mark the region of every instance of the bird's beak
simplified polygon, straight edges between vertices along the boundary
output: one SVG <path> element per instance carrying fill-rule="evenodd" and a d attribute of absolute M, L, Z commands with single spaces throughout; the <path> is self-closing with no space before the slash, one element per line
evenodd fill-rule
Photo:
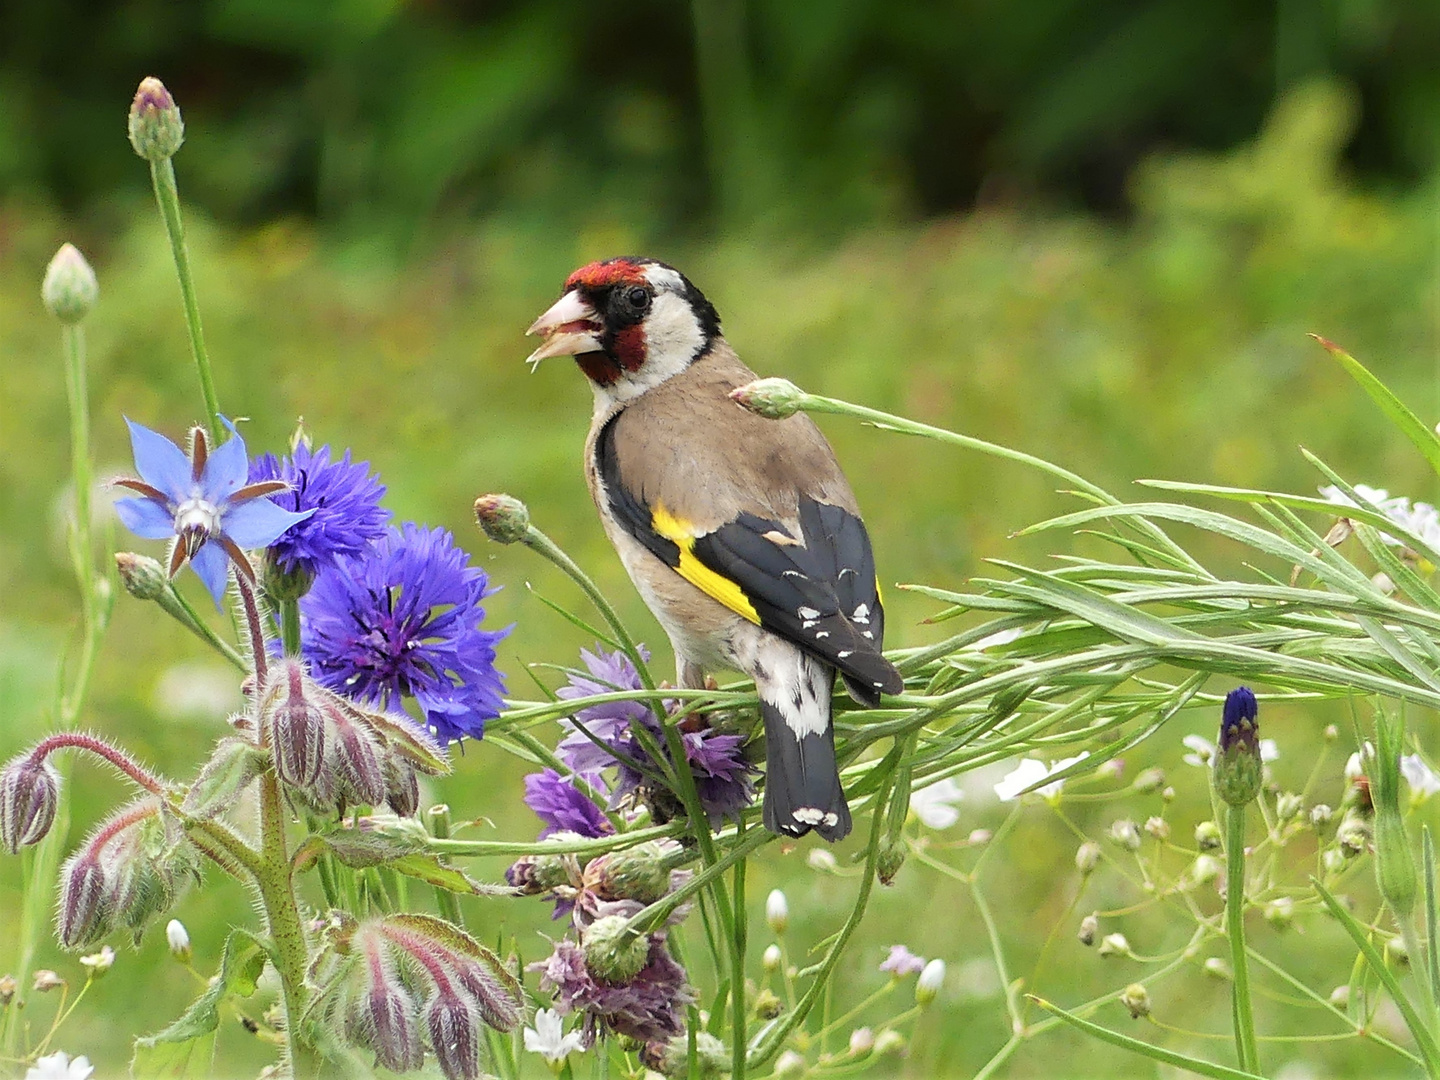
<path fill-rule="evenodd" d="M 543 335 L 545 340 L 526 360 L 533 367 L 546 358 L 600 351 L 602 347 L 599 338 L 603 328 L 595 309 L 581 297 L 578 291 L 572 289 L 531 324 L 526 335 Z"/>

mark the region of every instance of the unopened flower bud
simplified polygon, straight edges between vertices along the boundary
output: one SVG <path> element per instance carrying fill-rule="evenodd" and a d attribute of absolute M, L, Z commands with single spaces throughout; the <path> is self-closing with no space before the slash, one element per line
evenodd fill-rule
<path fill-rule="evenodd" d="M 863 1027 L 853 1030 L 849 1040 L 849 1053 L 852 1058 L 862 1058 L 868 1056 L 875 1048 L 876 1038 L 872 1029 L 868 1027 Z"/>
<path fill-rule="evenodd" d="M 1293 921 L 1294 913 L 1294 902 L 1289 896 L 1278 897 L 1266 904 L 1264 911 L 1264 917 L 1269 924 L 1279 930 L 1283 930 L 1289 927 Z"/>
<path fill-rule="evenodd" d="M 786 1050 L 777 1057 L 774 1067 L 773 1075 L 778 1078 L 797 1078 L 803 1076 L 807 1068 L 805 1059 L 798 1053 L 792 1050 Z"/>
<path fill-rule="evenodd" d="M 62 322 L 68 324 L 79 323 L 94 306 L 98 298 L 98 285 L 95 273 L 78 249 L 66 242 L 55 254 L 48 266 L 43 281 L 41 293 L 43 302 L 48 311 Z"/>
<path fill-rule="evenodd" d="M 1129 956 L 1130 948 L 1127 938 L 1122 934 L 1117 932 L 1106 935 L 1102 940 L 1098 952 L 1099 957 L 1106 958 L 1114 956 Z"/>
<path fill-rule="evenodd" d="M 447 1080 L 478 1080 L 479 1073 L 477 1026 L 465 1001 L 452 991 L 437 992 L 427 1008 L 425 1017 L 437 1061 Z"/>
<path fill-rule="evenodd" d="M 978 828 L 973 830 L 968 834 L 967 841 L 970 846 L 982 846 L 990 842 L 993 837 L 992 831 L 984 828 Z"/>
<path fill-rule="evenodd" d="M 117 570 L 122 585 L 129 594 L 138 599 L 148 601 L 155 601 L 164 594 L 168 584 L 168 578 L 161 564 L 153 558 L 132 552 L 120 552 L 115 555 Z"/>
<path fill-rule="evenodd" d="M 1339 873 L 1344 867 L 1348 857 L 1344 849 L 1337 847 L 1330 847 L 1323 852 L 1321 858 L 1322 865 L 1326 873 L 1332 875 Z"/>
<path fill-rule="evenodd" d="M 1133 1019 L 1137 1019 L 1150 1015 L 1150 999 L 1147 988 L 1142 984 L 1134 983 L 1126 987 L 1119 996 L 1119 1000 L 1129 1011 Z"/>
<path fill-rule="evenodd" d="M 1165 773 L 1163 769 L 1158 767 L 1151 767 L 1140 772 L 1132 783 L 1132 788 L 1137 792 L 1143 794 L 1153 793 L 1162 789 L 1165 782 Z"/>
<path fill-rule="evenodd" d="M 1210 957 L 1205 960 L 1203 968 L 1207 975 L 1218 980 L 1227 981 L 1233 979 L 1233 974 L 1228 964 L 1222 959 L 1218 957 Z"/>
<path fill-rule="evenodd" d="M 1102 854 L 1100 846 L 1093 841 L 1086 840 L 1077 848 L 1075 856 L 1075 864 L 1078 871 L 1083 875 L 1087 876 L 1095 870 L 1101 861 Z"/>
<path fill-rule="evenodd" d="M 531 523 L 528 509 L 522 501 L 506 494 L 487 494 L 477 499 L 474 504 L 474 512 L 478 525 L 490 540 L 506 545 L 524 541 L 528 535 Z"/>
<path fill-rule="evenodd" d="M 640 1060 L 645 1067 L 669 1078 L 682 1078 L 690 1076 L 689 1033 L 682 1033 L 666 1041 L 654 1040 L 645 1044 L 640 1050 Z M 695 1035 L 695 1062 L 701 1080 L 710 1080 L 729 1073 L 731 1060 L 724 1045 L 715 1035 L 699 1030 Z"/>
<path fill-rule="evenodd" d="M 363 958 L 368 978 L 365 990 L 352 1002 L 349 1026 L 358 1037 L 356 1041 L 372 1050 L 381 1066 L 396 1073 L 419 1069 L 423 1063 L 423 1049 L 418 1028 L 419 1010 L 417 1003 L 386 960 L 372 944 L 367 948 Z"/>
<path fill-rule="evenodd" d="M 53 970 L 47 969 L 39 969 L 34 974 L 32 982 L 32 989 L 39 993 L 46 993 L 66 986 L 66 980 Z"/>
<path fill-rule="evenodd" d="M 754 1016 L 763 1021 L 773 1020 L 783 1012 L 784 1006 L 779 997 L 769 988 L 763 988 L 756 994 L 753 1007 Z"/>
<path fill-rule="evenodd" d="M 941 989 L 946 975 L 946 964 L 944 960 L 936 958 L 929 961 L 919 975 L 915 992 L 915 1003 L 923 1008 L 933 1002 Z"/>
<path fill-rule="evenodd" d="M 1222 846 L 1221 832 L 1215 822 L 1211 820 L 1204 820 L 1197 825 L 1195 831 L 1195 841 L 1198 848 L 1202 851 L 1218 851 Z"/>
<path fill-rule="evenodd" d="M 634 978 L 647 963 L 650 949 L 650 937 L 629 927 L 627 918 L 620 915 L 609 915 L 598 919 L 584 930 L 582 941 L 587 968 L 593 976 L 610 983 L 624 983 Z"/>
<path fill-rule="evenodd" d="M 1309 814 L 1310 824 L 1318 831 L 1326 827 L 1333 818 L 1333 810 L 1329 805 L 1321 803 L 1312 807 Z"/>
<path fill-rule="evenodd" d="M 1176 797 L 1176 792 L 1173 786 L 1166 785 L 1161 792 L 1161 797 L 1164 802 L 1168 804 L 1174 801 Z"/>
<path fill-rule="evenodd" d="M 171 95 L 161 81 L 153 77 L 146 77 L 140 84 L 129 112 L 128 129 L 130 142 L 137 155 L 153 163 L 173 157 L 181 147 L 184 137 L 184 126 L 180 112 Z"/>
<path fill-rule="evenodd" d="M 901 1033 L 892 1029 L 888 1029 L 881 1032 L 876 1040 L 875 1049 L 876 1056 L 882 1056 L 902 1053 L 906 1046 L 906 1039 Z"/>
<path fill-rule="evenodd" d="M 794 415 L 800 408 L 805 396 L 801 390 L 788 380 L 781 378 L 760 378 L 729 392 L 731 399 L 747 409 L 769 419 L 781 419 Z"/>
<path fill-rule="evenodd" d="M 599 856 L 586 865 L 582 882 L 602 899 L 607 901 L 632 900 L 647 904 L 657 901 L 670 891 L 670 872 L 665 863 L 666 852 L 657 843 L 646 843 L 635 847 Z"/>
<path fill-rule="evenodd" d="M 1333 989 L 1328 997 L 1330 1004 L 1341 1010 L 1347 1009 L 1350 1001 L 1350 989 L 1348 984 L 1342 984 L 1337 986 Z"/>
<path fill-rule="evenodd" d="M 260 706 L 260 720 L 272 749 L 276 774 L 283 783 L 318 802 L 326 802 L 333 785 L 322 783 L 327 753 L 327 724 L 318 706 L 319 690 L 310 682 L 298 660 L 288 659 L 281 662 L 272 670 Z"/>
<path fill-rule="evenodd" d="M 167 944 L 172 955 L 182 963 L 188 964 L 192 956 L 192 948 L 188 933 L 184 925 L 177 919 L 171 919 L 167 924 L 165 929 Z"/>
<path fill-rule="evenodd" d="M 57 916 L 57 932 L 63 948 L 74 949 L 90 943 L 108 933 L 111 914 L 106 898 L 107 886 L 106 877 L 99 863 L 83 848 L 68 860 L 61 871 L 60 899 Z"/>
<path fill-rule="evenodd" d="M 0 1008 L 4 1008 L 10 1004 L 18 990 L 18 983 L 12 975 L 7 974 L 0 978 Z"/>
<path fill-rule="evenodd" d="M 1109 831 L 1109 837 L 1113 842 L 1129 851 L 1137 851 L 1141 845 L 1141 839 L 1138 827 L 1134 821 L 1129 819 L 1119 819 L 1113 823 Z"/>
<path fill-rule="evenodd" d="M 382 762 L 382 748 L 373 733 L 333 703 L 323 711 L 330 724 L 328 735 L 333 738 L 335 786 L 340 801 L 369 806 L 379 806 L 385 804 L 388 793 L 388 785 Z"/>
<path fill-rule="evenodd" d="M 1098 933 L 1099 923 L 1097 915 L 1093 913 L 1084 917 L 1081 921 L 1077 936 L 1082 945 L 1092 946 Z"/>
<path fill-rule="evenodd" d="M 1097 767 L 1094 775 L 1099 778 L 1112 779 L 1118 779 L 1124 774 L 1125 762 L 1123 758 L 1110 758 Z"/>
<path fill-rule="evenodd" d="M 542 895 L 561 885 L 569 884 L 571 863 L 559 855 L 531 854 L 522 856 L 505 871 L 506 882 L 525 895 Z"/>
<path fill-rule="evenodd" d="M 783 936 L 788 926 L 789 916 L 788 901 L 783 891 L 776 889 L 769 893 L 766 904 L 766 920 L 771 930 L 778 936 Z"/>
<path fill-rule="evenodd" d="M 53 822 L 58 804 L 59 790 L 59 776 L 43 759 L 37 760 L 28 752 L 11 760 L 0 772 L 0 844 L 11 854 L 17 853 L 22 846 L 36 843 L 47 834 Z"/>
<path fill-rule="evenodd" d="M 389 754 L 383 764 L 387 788 L 386 803 L 393 812 L 402 817 L 413 817 L 418 810 L 420 798 L 418 777 L 415 769 L 396 754 Z"/>
<path fill-rule="evenodd" d="M 97 979 L 105 975 L 115 962 L 115 952 L 111 946 L 105 944 L 98 952 L 81 957 L 80 964 L 88 970 L 89 979 Z"/>
<path fill-rule="evenodd" d="M 876 874 L 882 885 L 891 886 L 906 861 L 907 851 L 905 844 L 888 836 L 882 839 L 876 862 Z"/>
<path fill-rule="evenodd" d="M 838 869 L 838 863 L 835 856 L 828 849 L 816 847 L 811 849 L 807 857 L 807 865 L 814 870 L 826 873 L 835 873 Z"/>
<path fill-rule="evenodd" d="M 1258 733 L 1258 703 L 1249 688 L 1241 686 L 1231 691 L 1226 697 L 1213 765 L 1214 788 L 1222 800 L 1234 807 L 1246 806 L 1259 793 L 1262 777 L 1262 765 Z"/>
<path fill-rule="evenodd" d="M 1332 742 L 1337 740 L 1339 736 L 1339 730 L 1336 725 L 1331 724 L 1326 726 L 1323 733 L 1323 737 L 1326 742 Z"/>
<path fill-rule="evenodd" d="M 1201 854 L 1196 857 L 1190 869 L 1190 880 L 1197 885 L 1204 885 L 1214 881 L 1220 876 L 1221 864 L 1219 860 L 1213 856 L 1206 854 Z"/>
<path fill-rule="evenodd" d="M 282 566 L 276 547 L 266 548 L 261 561 L 260 574 L 264 593 L 269 600 L 276 603 L 297 602 L 308 594 L 314 580 L 314 572 L 298 563 L 288 567 Z"/>
<path fill-rule="evenodd" d="M 1408 966 L 1410 962 L 1408 949 L 1402 939 L 1398 936 L 1387 939 L 1384 949 L 1386 960 L 1398 966 Z"/>
<path fill-rule="evenodd" d="M 1352 812 L 1348 812 L 1337 829 L 1336 840 L 1347 857 L 1354 857 L 1363 853 L 1369 845 L 1372 833 L 1371 824 L 1361 816 Z"/>
<path fill-rule="evenodd" d="M 1144 828 L 1147 834 L 1160 841 L 1168 840 L 1171 831 L 1170 826 L 1164 818 L 1157 816 L 1152 816 L 1146 819 Z"/>
<path fill-rule="evenodd" d="M 783 961 L 783 955 L 779 945 L 773 944 L 766 948 L 762 956 L 762 966 L 765 971 L 772 974 L 780 971 Z"/>
<path fill-rule="evenodd" d="M 1304 808 L 1303 798 L 1299 795 L 1291 792 L 1284 792 L 1276 799 L 1276 811 L 1277 819 L 1280 823 L 1284 823 L 1300 815 Z"/>

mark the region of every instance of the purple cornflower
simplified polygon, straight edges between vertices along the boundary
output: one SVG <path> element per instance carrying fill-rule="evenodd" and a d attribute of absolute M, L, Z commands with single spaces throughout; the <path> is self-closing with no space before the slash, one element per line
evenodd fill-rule
<path fill-rule="evenodd" d="M 891 946 L 889 956 L 879 964 L 879 971 L 891 973 L 897 979 L 907 975 L 917 973 L 924 969 L 926 961 L 912 953 L 906 946 L 899 944 Z"/>
<path fill-rule="evenodd" d="M 271 554 L 279 568 L 288 574 L 297 570 L 314 573 L 336 556 L 359 554 L 369 543 L 384 536 L 391 513 L 379 506 L 386 489 L 370 471 L 367 462 L 352 463 L 348 449 L 339 460 L 333 460 L 328 445 L 313 451 L 302 441 L 295 446 L 290 457 L 277 459 L 273 454 L 264 454 L 250 464 L 249 481 L 283 480 L 288 488 L 270 497 L 277 506 L 293 511 L 313 511 L 307 519 L 289 530 L 271 546 Z"/>
<path fill-rule="evenodd" d="M 652 709 L 643 702 L 633 700 L 594 705 L 579 710 L 566 722 L 572 730 L 557 746 L 557 756 L 578 773 L 590 774 L 613 766 L 619 773 L 608 804 L 614 809 L 636 794 L 659 770 L 632 729 L 633 723 L 643 726 L 663 749 L 666 745 L 661 725 Z M 713 827 L 753 802 L 756 770 L 743 756 L 744 738 L 707 729 L 682 732 L 682 739 L 701 803 Z M 590 676 L 572 673 L 568 684 L 555 691 L 560 698 L 568 700 L 620 690 L 638 690 L 642 685 L 633 663 L 622 652 L 608 653 L 598 646 L 594 652 L 580 651 Z"/>
<path fill-rule="evenodd" d="M 273 479 L 247 484 L 248 461 L 245 443 L 232 423 L 226 422 L 232 437 L 212 452 L 204 428 L 193 428 L 189 456 L 165 436 L 128 420 L 135 464 L 141 479 L 118 479 L 114 483 L 137 493 L 141 497 L 118 500 L 114 507 L 123 525 L 144 539 L 173 539 L 168 571 L 172 579 L 188 559 L 219 607 L 227 584 L 230 561 L 251 582 L 256 576 L 243 550 L 268 547 L 298 523 L 305 521 L 314 511 L 290 512 L 264 497 L 284 490 L 285 482 Z"/>
<path fill-rule="evenodd" d="M 541 973 L 540 988 L 556 993 L 556 1010 L 563 1015 L 579 1009 L 583 1015 L 583 1037 L 588 1048 L 598 1036 L 612 1031 L 645 1042 L 672 1037 L 683 1031 L 682 1009 L 695 1000 L 693 991 L 687 984 L 684 970 L 672 958 L 666 946 L 664 933 L 651 936 L 650 949 L 645 966 L 631 979 L 622 983 L 609 983 L 592 976 L 587 968 L 584 949 L 570 940 L 558 941 L 550 957 L 527 968 Z"/>
<path fill-rule="evenodd" d="M 598 838 L 613 832 L 613 827 L 595 802 L 578 788 L 571 777 L 562 777 L 557 771 L 548 768 L 539 773 L 526 776 L 524 801 L 546 825 L 540 835 L 541 839 L 560 831 L 572 832 L 588 838 Z M 582 778 L 593 789 L 602 794 L 604 790 L 597 775 L 591 774 Z"/>
<path fill-rule="evenodd" d="M 407 523 L 400 529 L 390 528 L 383 537 L 358 555 L 338 557 L 322 570 L 301 603 L 303 653 L 316 680 L 339 693 L 394 708 L 401 697 L 413 697 L 442 745 L 465 736 L 482 737 L 485 720 L 497 716 L 502 705 L 503 677 L 495 668 L 495 646 L 510 630 L 484 631 L 478 627 L 486 614 L 480 600 L 491 594 L 484 571 L 469 565 L 469 556 L 455 545 L 450 531 Z"/>

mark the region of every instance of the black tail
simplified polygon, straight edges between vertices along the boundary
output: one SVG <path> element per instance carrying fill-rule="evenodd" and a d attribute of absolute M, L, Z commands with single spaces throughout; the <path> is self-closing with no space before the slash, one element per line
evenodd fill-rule
<path fill-rule="evenodd" d="M 761 708 L 766 733 L 767 761 L 763 811 L 764 824 L 771 832 L 799 838 L 813 829 L 832 844 L 848 835 L 852 827 L 851 816 L 838 773 L 834 744 L 833 726 L 827 721 L 823 732 L 797 736 L 776 706 L 762 699 Z"/>

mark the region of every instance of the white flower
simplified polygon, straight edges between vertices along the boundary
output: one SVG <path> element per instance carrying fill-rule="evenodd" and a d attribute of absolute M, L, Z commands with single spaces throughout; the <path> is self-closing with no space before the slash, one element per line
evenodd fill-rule
<path fill-rule="evenodd" d="M 938 830 L 949 828 L 958 822 L 960 815 L 956 805 L 963 797 L 963 791 L 952 778 L 946 778 L 911 793 L 909 809 L 927 828 Z"/>
<path fill-rule="evenodd" d="M 1401 496 L 1391 497 L 1385 489 L 1377 489 L 1358 484 L 1353 487 L 1357 495 L 1374 510 L 1383 514 L 1431 547 L 1440 545 L 1440 511 L 1430 504 L 1417 502 L 1412 505 L 1408 497 Z M 1318 489 L 1326 501 L 1341 507 L 1356 507 L 1357 503 L 1334 485 Z M 1405 547 L 1404 541 L 1382 532 L 1381 538 L 1388 546 Z"/>
<path fill-rule="evenodd" d="M 768 895 L 766 905 L 766 920 L 771 930 L 778 935 L 783 935 L 788 925 L 788 902 L 784 892 L 778 889 L 774 889 Z"/>
<path fill-rule="evenodd" d="M 915 994 L 916 1003 L 922 1006 L 927 1005 L 935 999 L 944 981 L 946 970 L 946 964 L 944 960 L 936 958 L 928 962 L 920 974 L 917 984 Z"/>
<path fill-rule="evenodd" d="M 177 919 L 172 919 L 167 924 L 165 930 L 167 943 L 172 954 L 182 962 L 188 962 L 191 956 L 191 943 L 185 926 Z"/>
<path fill-rule="evenodd" d="M 1412 798 L 1417 801 L 1422 801 L 1440 790 L 1440 778 L 1425 763 L 1419 755 L 1401 755 L 1399 766 L 1400 770 L 1411 789 Z"/>
<path fill-rule="evenodd" d="M 562 1017 L 556 1010 L 542 1009 L 535 1014 L 535 1028 L 526 1027 L 524 1031 L 524 1044 L 526 1051 L 540 1054 L 548 1063 L 557 1064 L 563 1062 L 569 1054 L 583 1049 L 582 1038 L 578 1031 L 562 1034 Z"/>
<path fill-rule="evenodd" d="M 1028 758 L 1022 759 L 1015 769 L 993 786 L 997 796 L 1001 801 L 1013 801 L 1024 791 L 1048 777 L 1058 773 L 1089 756 L 1089 751 L 1082 751 L 1079 755 L 1053 762 L 1048 769 L 1039 759 Z M 1036 793 L 1045 798 L 1055 797 L 1062 788 L 1064 780 L 1055 780 L 1036 789 Z"/>
<path fill-rule="evenodd" d="M 87 1080 L 94 1071 L 86 1056 L 81 1056 L 71 1059 L 68 1054 L 62 1051 L 58 1051 L 53 1054 L 39 1058 L 34 1065 L 27 1069 L 24 1080 Z"/>
<path fill-rule="evenodd" d="M 1352 753 L 1347 760 L 1344 770 L 1344 776 L 1347 781 L 1355 781 L 1365 774 L 1364 762 L 1372 758 L 1375 754 L 1374 745 L 1367 741 L 1364 745 L 1363 752 Z"/>
<path fill-rule="evenodd" d="M 1259 746 L 1261 761 L 1267 763 L 1278 759 L 1279 755 L 1278 747 L 1276 741 L 1272 739 L 1260 739 Z"/>
<path fill-rule="evenodd" d="M 833 854 L 826 848 L 814 847 L 807 856 L 807 865 L 812 869 L 820 872 L 829 873 L 838 871 L 838 862 Z"/>
<path fill-rule="evenodd" d="M 112 947 L 105 945 L 98 952 L 81 957 L 80 962 L 88 971 L 90 978 L 97 978 L 105 974 L 113 966 L 116 956 Z"/>
<path fill-rule="evenodd" d="M 1182 744 L 1192 752 L 1183 756 L 1183 761 L 1187 764 L 1198 767 L 1209 767 L 1213 759 L 1215 751 L 1215 745 L 1200 735 L 1186 735 L 1182 740 Z"/>

